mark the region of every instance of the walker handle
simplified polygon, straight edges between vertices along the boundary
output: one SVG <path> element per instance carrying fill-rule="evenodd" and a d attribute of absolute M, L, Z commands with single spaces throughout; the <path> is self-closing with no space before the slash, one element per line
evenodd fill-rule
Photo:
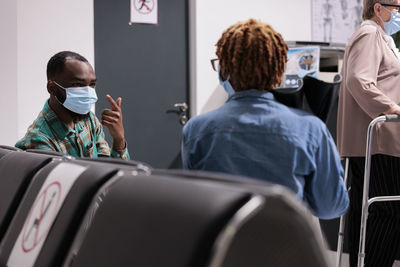
<path fill-rule="evenodd" d="M 385 115 L 386 121 L 387 122 L 400 122 L 400 115 L 396 114 L 388 114 L 390 115 Z"/>

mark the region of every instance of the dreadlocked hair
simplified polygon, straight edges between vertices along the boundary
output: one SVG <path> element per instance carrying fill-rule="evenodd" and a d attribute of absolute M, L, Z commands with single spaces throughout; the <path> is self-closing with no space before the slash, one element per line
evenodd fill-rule
<path fill-rule="evenodd" d="M 281 83 L 287 59 L 287 52 L 288 48 L 281 35 L 270 26 L 255 19 L 251 19 L 245 22 L 239 22 L 225 30 L 216 45 L 217 49 L 216 54 L 219 60 L 220 70 L 224 78 L 228 78 L 235 90 L 236 91 L 242 91 L 252 89 L 265 90 L 269 91 Z"/>

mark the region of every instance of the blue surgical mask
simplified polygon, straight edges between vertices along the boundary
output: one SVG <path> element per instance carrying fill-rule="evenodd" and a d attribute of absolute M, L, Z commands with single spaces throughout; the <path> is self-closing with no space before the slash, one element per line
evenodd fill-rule
<path fill-rule="evenodd" d="M 90 112 L 91 107 L 97 102 L 97 97 L 95 89 L 89 86 L 81 87 L 77 87 L 65 88 L 58 84 L 59 83 L 53 82 L 57 85 L 66 91 L 66 99 L 62 105 L 69 110 L 78 114 L 84 115 Z"/>
<path fill-rule="evenodd" d="M 389 21 L 384 23 L 385 32 L 389 35 L 392 35 L 400 31 L 400 14 L 399 12 L 391 11 L 391 16 Z"/>
<path fill-rule="evenodd" d="M 230 82 L 229 81 L 229 75 L 228 77 L 224 82 L 222 79 L 222 75 L 221 77 L 220 68 L 218 71 L 218 75 L 220 84 L 228 94 L 230 96 L 234 94 L 235 92 Z"/>

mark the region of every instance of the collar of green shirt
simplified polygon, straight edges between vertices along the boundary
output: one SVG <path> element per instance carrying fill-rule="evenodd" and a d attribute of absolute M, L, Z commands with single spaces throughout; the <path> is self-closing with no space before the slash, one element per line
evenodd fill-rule
<path fill-rule="evenodd" d="M 59 119 L 55 112 L 52 110 L 48 102 L 50 101 L 46 101 L 45 105 L 42 111 L 43 116 L 47 122 L 48 124 L 57 135 L 60 140 L 63 140 L 70 133 L 75 131 L 69 127 Z"/>

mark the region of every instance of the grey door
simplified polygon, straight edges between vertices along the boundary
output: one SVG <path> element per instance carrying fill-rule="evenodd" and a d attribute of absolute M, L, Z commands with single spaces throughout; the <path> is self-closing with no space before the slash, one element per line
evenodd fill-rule
<path fill-rule="evenodd" d="M 125 134 L 132 159 L 146 162 L 154 167 L 163 168 L 175 168 L 180 167 L 180 146 L 182 126 L 177 112 L 167 113 L 166 111 L 174 108 L 174 104 L 188 102 L 189 66 L 188 57 L 188 5 L 187 0 L 159 0 L 158 25 L 128 24 L 130 16 L 130 0 L 94 0 L 95 52 L 95 69 L 98 80 L 97 89 L 99 100 L 96 106 L 97 115 L 100 119 L 102 109 L 110 107 L 105 97 L 108 92 L 113 98 L 122 97 L 122 109 L 124 118 Z M 107 141 L 111 142 L 107 131 Z"/>

